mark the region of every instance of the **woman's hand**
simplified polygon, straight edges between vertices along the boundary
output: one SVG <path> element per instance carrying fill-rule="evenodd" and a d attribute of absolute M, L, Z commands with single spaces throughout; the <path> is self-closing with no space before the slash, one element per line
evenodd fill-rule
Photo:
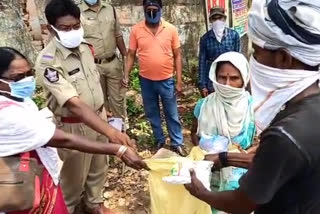
<path fill-rule="evenodd" d="M 122 161 L 125 162 L 126 165 L 137 170 L 143 169 L 150 170 L 147 165 L 142 159 L 135 151 L 130 148 L 128 148 L 121 158 Z"/>

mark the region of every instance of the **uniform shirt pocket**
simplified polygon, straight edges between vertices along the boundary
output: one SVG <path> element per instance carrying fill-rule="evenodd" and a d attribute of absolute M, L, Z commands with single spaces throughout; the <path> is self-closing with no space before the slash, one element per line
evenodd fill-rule
<path fill-rule="evenodd" d="M 99 35 L 100 23 L 98 19 L 94 19 L 86 18 L 84 19 L 83 19 L 82 23 L 84 30 L 84 37 L 88 37 L 92 36 Z"/>
<path fill-rule="evenodd" d="M 68 73 L 71 84 L 75 87 L 78 93 L 82 92 L 81 91 L 81 87 L 83 87 L 85 79 L 85 74 L 83 72 L 80 68 L 75 68 L 77 69 L 72 70 L 69 72 Z"/>
<path fill-rule="evenodd" d="M 114 18 L 106 17 L 106 23 L 108 27 L 110 30 L 114 30 L 115 28 L 115 19 Z"/>
<path fill-rule="evenodd" d="M 113 36 L 114 38 L 115 32 L 115 20 L 110 18 L 111 17 L 106 17 L 105 19 L 101 21 L 102 25 L 101 26 L 102 33 L 105 38 L 109 38 Z"/>

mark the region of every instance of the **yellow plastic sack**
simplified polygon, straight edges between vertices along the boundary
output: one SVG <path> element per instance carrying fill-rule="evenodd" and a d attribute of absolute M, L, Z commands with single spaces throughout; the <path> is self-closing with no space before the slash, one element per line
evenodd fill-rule
<path fill-rule="evenodd" d="M 197 147 L 195 147 L 187 158 L 177 157 L 173 157 L 167 154 L 163 156 L 167 158 L 158 157 L 157 159 L 151 159 L 145 160 L 150 169 L 149 180 L 148 178 L 151 201 L 151 208 L 152 214 L 211 214 L 211 210 L 210 206 L 206 203 L 194 197 L 187 191 L 183 185 L 175 185 L 169 184 L 163 181 L 162 182 L 162 178 L 169 175 L 171 170 L 178 161 L 180 162 L 187 159 L 196 160 L 203 160 L 204 155 L 202 151 Z"/>

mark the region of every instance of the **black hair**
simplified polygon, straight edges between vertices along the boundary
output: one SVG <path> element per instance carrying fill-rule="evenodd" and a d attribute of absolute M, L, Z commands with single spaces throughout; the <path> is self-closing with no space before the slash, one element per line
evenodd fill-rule
<path fill-rule="evenodd" d="M 45 9 L 45 12 L 46 18 L 49 24 L 55 26 L 57 19 L 61 18 L 62 17 L 70 15 L 77 19 L 80 19 L 80 10 L 78 6 L 71 0 L 51 0 L 48 4 Z"/>
<path fill-rule="evenodd" d="M 159 4 L 159 5 L 161 9 L 163 5 L 162 4 L 162 0 L 143 0 L 143 6 L 144 6 L 148 3 L 150 2 Z"/>
<path fill-rule="evenodd" d="M 15 49 L 10 47 L 0 47 L 0 77 L 6 72 L 7 72 L 13 60 L 20 58 L 24 59 L 29 62 L 27 58 L 21 53 Z"/>

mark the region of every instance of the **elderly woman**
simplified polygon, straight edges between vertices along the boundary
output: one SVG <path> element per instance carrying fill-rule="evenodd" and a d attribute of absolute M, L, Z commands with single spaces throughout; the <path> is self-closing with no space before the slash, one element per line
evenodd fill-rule
<path fill-rule="evenodd" d="M 216 168 L 226 167 L 231 165 L 243 167 L 241 168 L 230 167 L 222 169 L 221 176 L 219 172 L 214 173 L 212 181 L 213 187 L 220 191 L 237 189 L 239 185 L 237 180 L 246 172 L 245 168 L 250 164 L 253 155 L 247 155 L 245 151 L 252 146 L 255 130 L 254 117 L 252 105 L 252 98 L 249 93 L 245 90 L 249 80 L 249 66 L 247 60 L 242 54 L 235 52 L 229 52 L 221 55 L 212 65 L 209 76 L 213 83 L 215 92 L 205 98 L 198 101 L 194 111 L 195 118 L 193 122 L 192 133 L 192 141 L 194 145 L 199 145 L 206 155 L 206 159 L 214 160 Z M 235 155 L 236 159 L 230 160 L 230 154 Z M 233 161 L 236 164 L 229 164 Z"/>
<path fill-rule="evenodd" d="M 116 155 L 124 161 L 129 166 L 138 169 L 147 168 L 139 156 L 130 148 L 120 145 L 108 143 L 101 143 L 88 140 L 74 135 L 68 134 L 60 130 L 50 121 L 40 114 L 36 106 L 30 97 L 33 95 L 35 88 L 34 72 L 25 56 L 12 48 L 4 47 L 0 47 L 0 146 L 0 160 L 6 157 L 12 157 L 29 152 L 30 156 L 43 168 L 40 187 L 41 197 L 40 206 L 30 207 L 30 210 L 13 210 L 9 208 L 5 211 L 3 207 L 10 207 L 12 204 L 1 204 L 4 200 L 4 195 L 0 196 L 0 212 L 25 214 L 23 213 L 31 213 L 52 214 L 67 214 L 67 209 L 65 205 L 59 183 L 58 156 L 56 150 L 51 147 L 62 148 L 66 148 L 89 153 Z M 0 173 L 0 180 L 7 178 L 1 177 L 4 173 Z M 0 181 L 0 189 L 2 184 Z"/>

